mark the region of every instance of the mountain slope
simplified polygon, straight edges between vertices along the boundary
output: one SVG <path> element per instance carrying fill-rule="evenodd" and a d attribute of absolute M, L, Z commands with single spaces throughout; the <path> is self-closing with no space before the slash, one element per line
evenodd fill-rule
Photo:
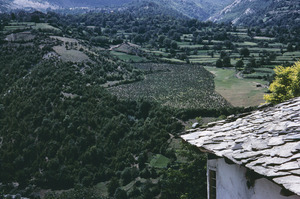
<path fill-rule="evenodd" d="M 122 6 L 122 5 L 130 2 L 134 0 L 87 0 L 83 2 L 84 1 L 76 0 L 0 0 L 0 11 L 4 12 L 16 9 L 33 9 L 42 11 L 46 11 L 48 9 L 70 8 L 79 7 L 84 7 L 93 8 L 97 7 L 118 6 Z"/>
<path fill-rule="evenodd" d="M 121 5 L 134 1 L 132 0 L 88 0 L 84 1 L 78 0 L 47 0 L 50 2 L 54 4 L 58 5 L 62 7 L 97 7 L 114 6 L 123 6 Z"/>
<path fill-rule="evenodd" d="M 300 13 L 299 15 L 300 7 L 300 2 L 297 0 L 288 0 L 284 1 L 276 0 L 235 0 L 234 2 L 226 7 L 218 13 L 212 16 L 209 20 L 216 22 L 231 22 L 234 24 L 250 25 L 252 24 L 256 25 L 261 24 L 271 24 L 294 23 L 296 19 L 296 21 L 300 20 Z"/>
<path fill-rule="evenodd" d="M 0 0 L 0 11 L 5 12 L 10 11 L 16 9 L 28 9 L 41 10 L 54 9 L 58 9 L 59 7 L 59 6 L 50 2 L 41 0 Z"/>
<path fill-rule="evenodd" d="M 222 1 L 218 0 L 211 1 L 205 0 L 151 0 L 157 3 L 166 7 L 168 7 L 181 13 L 182 14 L 191 18 L 195 18 L 200 20 L 204 20 L 208 19 L 211 15 L 216 13 L 223 9 L 226 6 L 233 2 L 233 0 L 226 0 Z"/>
<path fill-rule="evenodd" d="M 218 12 L 235 0 L 215 0 L 211 1 L 207 0 L 88 0 L 84 1 L 76 0 L 0 0 L 0 7 L 5 8 L 2 10 L 29 8 L 40 10 L 45 10 L 49 8 L 53 9 L 64 8 L 84 7 L 93 8 L 105 7 L 110 6 L 123 8 L 136 7 L 144 3 L 155 3 L 162 8 L 167 9 L 171 9 L 181 14 L 191 18 L 195 18 L 201 20 L 206 20 L 212 15 Z M 6 5 L 1 6 L 1 2 L 6 2 Z"/>

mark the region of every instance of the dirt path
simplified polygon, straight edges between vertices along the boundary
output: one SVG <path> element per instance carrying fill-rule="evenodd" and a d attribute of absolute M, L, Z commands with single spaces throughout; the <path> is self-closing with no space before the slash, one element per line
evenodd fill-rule
<path fill-rule="evenodd" d="M 241 71 L 239 71 L 239 72 L 234 75 L 239 79 L 244 79 Z"/>

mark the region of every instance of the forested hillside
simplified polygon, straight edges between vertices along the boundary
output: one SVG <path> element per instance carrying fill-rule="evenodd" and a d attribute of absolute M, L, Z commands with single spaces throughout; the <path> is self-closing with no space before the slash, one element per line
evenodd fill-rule
<path fill-rule="evenodd" d="M 172 117 L 172 112 L 162 108 L 157 105 L 146 102 L 120 102 L 99 86 L 91 84 L 97 79 L 92 77 L 93 73 L 82 75 L 79 68 L 70 63 L 63 63 L 59 62 L 51 63 L 42 61 L 33 67 L 29 67 L 30 73 L 21 75 L 21 77 L 2 89 L 1 96 L 1 179 L 2 183 L 17 181 L 21 189 L 30 183 L 44 188 L 67 189 L 72 187 L 77 183 L 81 183 L 85 186 L 108 180 L 115 176 L 117 171 L 129 170 L 135 173 L 133 177 L 139 176 L 139 170 L 130 166 L 136 163 L 145 164 L 148 158 L 148 153 L 161 154 L 171 158 L 175 153 L 167 150 L 166 142 L 170 138 L 169 133 L 177 134 L 182 128 Z M 10 76 L 17 75 L 11 71 Z M 20 56 L 18 61 L 24 61 Z M 132 181 L 131 177 L 125 180 Z M 2 69 L 1 74 L 6 73 Z M 25 58 L 31 54 L 26 54 Z"/>
<path fill-rule="evenodd" d="M 87 198 L 153 198 L 158 195 L 162 198 L 179 198 L 183 195 L 187 195 L 191 198 L 205 198 L 206 194 L 203 156 L 181 147 L 180 141 L 175 138 L 184 128 L 175 116 L 184 117 L 184 113 L 142 99 L 134 101 L 117 99 L 104 88 L 107 82 L 127 83 L 142 80 L 143 72 L 111 56 L 103 50 L 112 40 L 105 38 L 86 40 L 87 36 L 82 32 L 90 30 L 85 26 L 81 29 L 72 29 L 64 24 L 67 19 L 53 13 L 49 14 L 52 24 L 35 22 L 45 20 L 47 16 L 38 13 L 18 13 L 10 15 L 3 15 L 1 26 L 0 65 L 0 135 L 1 139 L 0 162 L 0 197 L 19 196 L 33 198 L 82 198 L 82 194 Z M 203 179 L 195 183 L 194 178 Z M 211 114 L 219 115 L 217 110 Z M 176 181 L 179 176 L 183 181 Z M 60 193 L 55 190 L 65 190 Z"/>

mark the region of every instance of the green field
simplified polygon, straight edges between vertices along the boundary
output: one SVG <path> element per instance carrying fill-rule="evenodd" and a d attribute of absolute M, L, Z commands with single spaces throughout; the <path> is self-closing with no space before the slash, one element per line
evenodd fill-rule
<path fill-rule="evenodd" d="M 32 29 L 36 29 L 49 30 L 61 31 L 61 30 L 52 26 L 47 23 L 36 23 L 36 25 L 32 27 L 34 28 Z"/>
<path fill-rule="evenodd" d="M 64 47 L 66 46 L 56 46 L 52 48 L 54 49 L 54 51 L 58 54 L 59 54 L 62 60 L 65 61 L 77 62 L 81 62 L 89 60 L 89 57 L 85 54 L 82 52 L 78 50 L 68 50 Z"/>
<path fill-rule="evenodd" d="M 147 61 L 147 59 L 136 55 L 132 55 L 121 52 L 111 51 L 111 53 L 112 55 L 117 57 L 122 60 L 126 62 L 140 62 Z"/>
<path fill-rule="evenodd" d="M 6 26 L 4 27 L 4 31 L 13 31 L 20 30 L 18 31 L 34 29 L 49 30 L 61 31 L 61 30 L 52 26 L 47 23 L 41 23 L 27 22 L 15 23 L 17 22 L 13 22 Z"/>
<path fill-rule="evenodd" d="M 182 44 L 179 44 L 179 47 L 182 48 L 187 48 L 194 49 L 201 48 L 205 45 L 198 44 L 198 45 Z"/>
<path fill-rule="evenodd" d="M 239 46 L 257 46 L 257 43 L 251 42 L 246 42 L 240 43 L 242 42 L 238 43 L 240 42 L 235 42 L 232 44 Z"/>
<path fill-rule="evenodd" d="M 174 58 L 163 58 L 160 60 L 174 63 L 185 63 L 185 61 L 183 60 L 178 59 Z"/>
<path fill-rule="evenodd" d="M 271 37 L 262 37 L 256 36 L 258 37 L 254 37 L 254 39 L 258 40 L 262 40 L 271 41 L 275 39 Z"/>
<path fill-rule="evenodd" d="M 5 26 L 4 29 L 6 31 L 11 31 L 23 29 L 26 29 L 28 27 L 21 25 L 17 25 L 19 26 Z"/>
<path fill-rule="evenodd" d="M 229 102 L 234 106 L 255 106 L 259 105 L 264 102 L 263 97 L 264 94 L 267 90 L 267 88 L 261 87 L 257 87 L 257 85 L 265 85 L 267 82 L 257 79 L 238 79 L 235 75 L 235 71 L 233 70 L 214 68 L 216 67 L 204 67 L 209 71 L 215 75 L 215 81 L 216 91 L 220 94 Z"/>
<path fill-rule="evenodd" d="M 167 168 L 168 164 L 170 163 L 170 159 L 160 154 L 155 155 L 153 158 L 152 158 L 150 162 L 150 166 L 155 168 L 162 169 Z"/>

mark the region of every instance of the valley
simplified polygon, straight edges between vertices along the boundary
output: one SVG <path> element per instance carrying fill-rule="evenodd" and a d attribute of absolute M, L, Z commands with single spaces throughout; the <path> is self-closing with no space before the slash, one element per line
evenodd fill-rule
<path fill-rule="evenodd" d="M 202 199 L 207 198 L 206 175 L 206 155 L 199 153 L 197 149 L 183 142 L 178 136 L 194 126 L 204 126 L 233 114 L 241 114 L 255 109 L 264 102 L 263 95 L 269 92 L 268 88 L 274 77 L 274 68 L 279 65 L 286 67 L 293 65 L 300 57 L 300 30 L 297 24 L 270 26 L 258 26 L 234 25 L 230 23 L 218 23 L 200 21 L 230 4 L 234 1 L 195 1 L 190 2 L 186 9 L 180 5 L 186 1 L 172 1 L 171 7 L 164 7 L 158 2 L 138 1 L 137 3 L 126 1 L 127 5 L 120 9 L 116 7 L 121 1 L 105 1 L 104 4 L 115 3 L 114 8 L 92 9 L 87 12 L 80 10 L 39 11 L 0 13 L 0 198 L 20 197 L 38 199 L 98 198 L 103 199 L 125 199 L 129 198 L 146 199 L 158 198 L 163 199 Z M 199 17 L 190 12 L 196 3 L 198 7 L 194 9 L 196 14 L 200 8 L 206 12 Z M 204 6 L 219 5 L 213 10 L 209 10 Z"/>

